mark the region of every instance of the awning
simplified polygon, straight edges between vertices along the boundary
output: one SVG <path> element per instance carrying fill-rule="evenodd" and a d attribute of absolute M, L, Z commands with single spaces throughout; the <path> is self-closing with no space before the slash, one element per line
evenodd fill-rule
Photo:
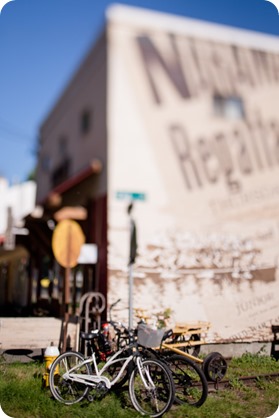
<path fill-rule="evenodd" d="M 94 159 L 89 166 L 75 175 L 66 180 L 51 190 L 46 197 L 40 204 L 44 205 L 52 201 L 54 202 L 54 206 L 56 201 L 58 204 L 59 197 L 82 182 L 88 178 L 93 174 L 99 174 L 102 169 L 102 164 L 100 160 Z"/>

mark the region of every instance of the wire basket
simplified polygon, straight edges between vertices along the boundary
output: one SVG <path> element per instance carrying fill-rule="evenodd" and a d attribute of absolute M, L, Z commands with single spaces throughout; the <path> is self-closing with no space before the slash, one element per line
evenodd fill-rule
<path fill-rule="evenodd" d="M 160 346 L 165 330 L 163 329 L 153 329 L 144 324 L 140 324 L 139 326 L 138 324 L 138 335 L 137 342 L 141 345 L 145 347 L 153 348 L 158 347 Z"/>

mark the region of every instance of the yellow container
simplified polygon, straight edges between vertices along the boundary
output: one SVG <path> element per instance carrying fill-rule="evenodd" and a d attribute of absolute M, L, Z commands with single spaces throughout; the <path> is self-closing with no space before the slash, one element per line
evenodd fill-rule
<path fill-rule="evenodd" d="M 51 366 L 53 362 L 58 356 L 60 353 L 58 347 L 54 346 L 52 342 L 51 345 L 48 347 L 46 349 L 44 353 L 45 372 L 43 375 L 43 387 L 49 387 L 49 374 Z M 58 374 L 59 372 L 58 366 L 57 365 L 55 373 Z"/>

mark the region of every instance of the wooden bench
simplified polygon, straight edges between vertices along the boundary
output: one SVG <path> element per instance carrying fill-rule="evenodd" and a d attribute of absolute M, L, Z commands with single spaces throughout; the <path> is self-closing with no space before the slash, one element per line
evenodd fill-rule
<path fill-rule="evenodd" d="M 207 333 L 207 332 L 211 326 L 211 323 L 207 322 L 199 321 L 196 322 L 178 323 L 177 322 L 173 328 L 173 333 L 176 334 L 190 335 L 195 334 L 202 334 Z"/>

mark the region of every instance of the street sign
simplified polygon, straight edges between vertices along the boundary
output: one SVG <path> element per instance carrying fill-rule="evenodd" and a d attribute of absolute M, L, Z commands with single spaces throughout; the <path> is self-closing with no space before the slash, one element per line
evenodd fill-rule
<path fill-rule="evenodd" d="M 58 223 L 54 230 L 52 240 L 52 247 L 54 255 L 59 264 L 65 268 L 64 293 L 63 297 L 64 311 L 63 340 L 63 351 L 66 351 L 67 337 L 67 331 L 69 319 L 69 307 L 71 299 L 70 296 L 70 269 L 78 264 L 77 263 L 81 248 L 85 241 L 85 237 L 79 224 L 75 221 L 67 219 L 63 219 Z"/>
<path fill-rule="evenodd" d="M 60 265 L 66 268 L 75 267 L 80 253 L 81 247 L 85 243 L 85 238 L 81 228 L 79 224 L 72 220 L 63 220 L 58 223 L 53 232 L 52 245 L 53 252 L 56 259 Z"/>
<path fill-rule="evenodd" d="M 96 264 L 98 260 L 98 248 L 96 244 L 83 244 L 81 247 L 80 253 L 77 262 L 78 260 L 78 264 Z"/>
<path fill-rule="evenodd" d="M 135 221 L 132 219 L 131 218 L 130 225 L 130 246 L 129 265 L 134 264 L 136 259 L 137 253 L 137 234 Z"/>
<path fill-rule="evenodd" d="M 125 199 L 135 201 L 135 200 L 140 201 L 145 201 L 146 199 L 146 195 L 145 193 L 137 192 L 119 191 L 117 192 L 116 193 L 116 198 L 120 200 L 124 200 Z"/>

